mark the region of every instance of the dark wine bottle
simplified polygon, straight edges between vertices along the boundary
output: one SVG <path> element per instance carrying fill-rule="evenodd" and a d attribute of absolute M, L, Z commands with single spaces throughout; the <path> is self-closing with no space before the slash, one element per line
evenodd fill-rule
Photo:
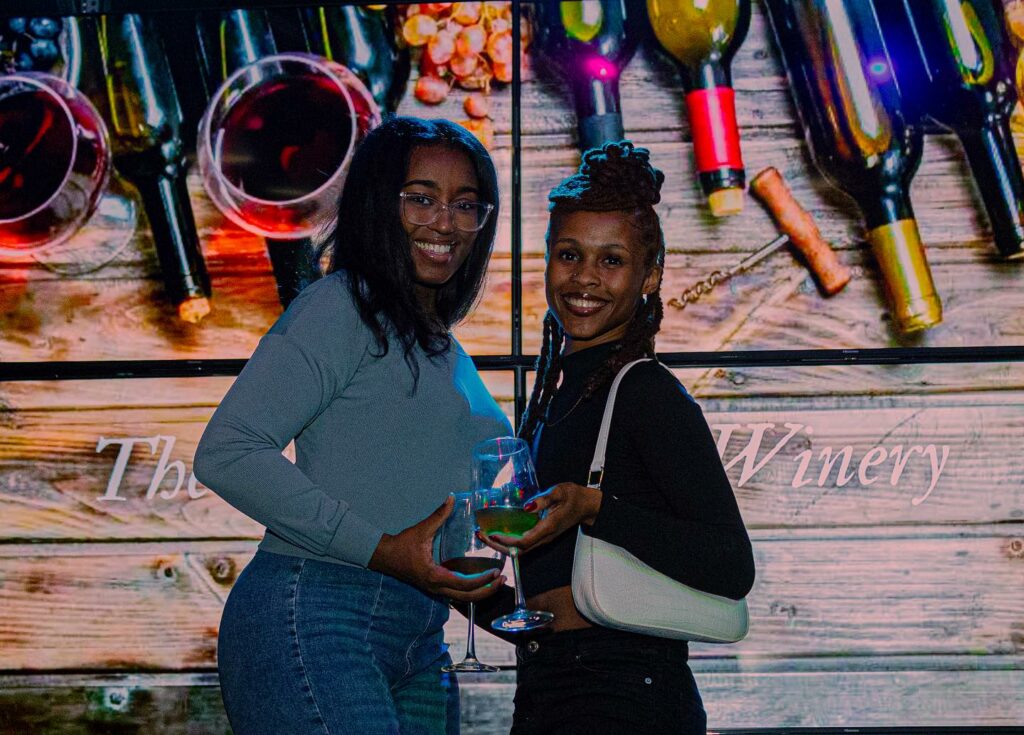
<path fill-rule="evenodd" d="M 409 49 L 399 49 L 386 11 L 353 5 L 309 8 L 302 10 L 310 47 L 313 52 L 344 65 L 361 79 L 379 106 L 390 112 L 395 112 L 407 86 L 410 72 Z"/>
<path fill-rule="evenodd" d="M 204 16 L 198 26 L 199 42 L 203 68 L 211 94 L 230 76 L 239 69 L 278 52 L 272 29 L 265 10 L 230 10 Z M 314 248 L 309 238 L 287 239 L 266 238 L 267 251 L 275 279 L 280 303 L 286 308 L 301 291 L 321 275 L 314 263 Z"/>
<path fill-rule="evenodd" d="M 115 168 L 138 189 L 149 220 L 167 294 L 185 321 L 197 322 L 210 312 L 210 282 L 202 255 L 188 192 L 186 162 L 180 131 L 182 118 L 175 88 L 159 36 L 140 15 L 129 14 L 120 16 L 102 16 L 97 24 L 104 73 Z"/>
<path fill-rule="evenodd" d="M 882 29 L 893 56 L 893 70 L 905 100 L 919 113 L 956 133 L 961 142 L 990 221 L 996 246 L 1004 258 L 1024 258 L 1024 178 L 1010 127 L 1010 116 L 1017 101 L 1013 66 L 1009 61 L 1010 47 L 994 0 L 874 0 Z"/>
<path fill-rule="evenodd" d="M 812 155 L 822 175 L 856 200 L 866 220 L 868 239 L 878 262 L 897 328 L 905 333 L 928 328 L 941 323 L 941 303 L 935 290 L 909 196 L 910 183 L 922 157 L 922 130 L 906 118 L 891 70 L 892 65 L 871 3 L 860 0 L 766 0 L 767 10 Z"/>
<path fill-rule="evenodd" d="M 751 16 L 751 0 L 646 0 L 654 35 L 679 66 L 684 86 L 698 178 L 714 216 L 726 216 L 742 212 L 745 179 L 730 68 L 732 58 L 746 36 Z"/>
<path fill-rule="evenodd" d="M 619 75 L 636 51 L 642 20 L 633 3 L 626 0 L 577 0 L 569 2 L 542 0 L 533 5 L 534 39 L 532 46 L 546 62 L 551 64 L 570 84 L 575 102 L 580 150 L 584 151 L 625 137 L 619 94 Z"/>

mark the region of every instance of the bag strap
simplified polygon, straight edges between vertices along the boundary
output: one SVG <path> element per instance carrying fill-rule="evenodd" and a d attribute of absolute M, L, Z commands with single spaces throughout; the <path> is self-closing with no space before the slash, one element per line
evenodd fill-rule
<path fill-rule="evenodd" d="M 617 391 L 624 376 L 632 367 L 642 362 L 650 361 L 652 358 L 641 358 L 623 366 L 616 376 L 610 389 L 605 408 L 594 454 L 590 468 L 587 486 L 591 488 L 600 489 L 603 478 L 604 464 L 608 439 Z"/>

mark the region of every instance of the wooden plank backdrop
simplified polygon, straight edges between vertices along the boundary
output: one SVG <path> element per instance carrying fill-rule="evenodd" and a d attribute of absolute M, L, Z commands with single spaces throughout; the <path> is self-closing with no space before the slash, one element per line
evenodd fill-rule
<path fill-rule="evenodd" d="M 1024 719 L 1024 514 L 1024 364 L 992 364 L 690 369 L 677 372 L 704 408 L 755 543 L 758 577 L 751 595 L 752 634 L 736 646 L 693 646 L 692 662 L 713 727 L 901 725 L 1020 725 Z M 207 378 L 0 384 L 0 733 L 228 733 L 214 671 L 220 606 L 251 554 L 262 529 L 191 480 L 191 457 L 206 422 L 231 381 Z M 732 67 L 747 171 L 776 165 L 855 273 L 844 292 L 825 300 L 793 253 L 783 251 L 682 312 L 667 308 L 658 347 L 662 351 L 1016 345 L 1024 343 L 1024 265 L 999 262 L 962 154 L 951 136 L 931 135 L 911 193 L 947 318 L 942 326 L 911 339 L 894 334 L 855 206 L 827 185 L 809 161 L 759 2 L 748 36 Z M 197 326 L 179 322 L 164 297 L 146 222 L 108 264 L 99 257 L 111 233 L 87 228 L 61 249 L 32 259 L 0 260 L 0 361 L 245 358 L 280 312 L 263 242 L 232 225 L 210 204 L 195 173 L 189 186 L 215 293 L 213 313 Z M 696 186 L 680 82 L 665 59 L 645 48 L 624 71 L 621 88 L 626 130 L 667 174 L 661 211 L 669 249 L 663 292 L 669 296 L 742 258 L 776 235 L 769 216 L 750 198 L 742 215 L 717 222 L 709 215 Z M 536 352 L 543 313 L 543 257 L 547 191 L 578 164 L 574 118 L 561 83 L 527 68 L 522 93 L 524 350 Z M 510 214 L 505 206 L 484 298 L 457 336 L 473 354 L 506 354 L 512 344 Z M 483 632 L 477 639 L 481 658 L 507 667 L 499 676 L 462 678 L 463 733 L 502 733 L 510 720 L 515 658 L 510 646 Z M 507 87 L 492 95 L 496 140 L 492 149 L 508 204 L 511 178 L 510 95 Z M 409 89 L 401 112 L 461 118 L 461 95 L 434 109 L 416 104 Z M 501 372 L 484 375 L 489 388 L 511 414 L 513 379 Z M 454 655 L 463 652 L 466 621 L 456 614 L 446 629 Z M 100 268 L 71 271 L 73 263 L 91 262 Z"/>
<path fill-rule="evenodd" d="M 1024 458 L 1015 450 L 1024 431 L 1024 391 L 989 391 L 930 395 L 704 398 L 698 393 L 749 527 L 763 529 L 913 526 L 939 523 L 966 526 L 1024 520 Z M 231 379 L 190 378 L 7 384 L 0 424 L 0 462 L 4 492 L 0 494 L 0 542 L 156 539 L 258 538 L 261 528 L 234 511 L 197 483 L 190 488 L 191 459 L 203 428 Z M 513 377 L 500 373 L 484 373 L 489 387 L 509 410 Z M 172 396 L 174 401 L 153 400 L 153 396 Z"/>

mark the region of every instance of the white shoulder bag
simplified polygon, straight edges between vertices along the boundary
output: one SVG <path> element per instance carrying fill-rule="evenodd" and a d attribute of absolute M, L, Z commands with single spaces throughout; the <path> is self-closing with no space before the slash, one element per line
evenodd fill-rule
<path fill-rule="evenodd" d="M 584 534 L 581 528 L 578 532 L 572 575 L 572 593 L 575 604 L 585 618 L 602 626 L 659 637 L 716 643 L 737 642 L 747 634 L 749 622 L 746 600 L 737 601 L 694 589 L 658 572 L 623 548 Z M 645 358 L 625 365 L 617 375 L 610 390 L 591 467 L 589 487 L 600 488 L 609 431 L 617 390 L 626 372 Z"/>

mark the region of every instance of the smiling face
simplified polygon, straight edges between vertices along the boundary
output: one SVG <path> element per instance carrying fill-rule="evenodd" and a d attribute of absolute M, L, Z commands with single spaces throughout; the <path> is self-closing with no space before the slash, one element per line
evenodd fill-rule
<path fill-rule="evenodd" d="M 437 288 L 448 282 L 466 260 L 479 233 L 457 230 L 451 211 L 445 211 L 430 225 L 411 224 L 406 218 L 404 208 L 400 208 L 402 225 L 409 237 L 417 291 L 421 300 L 428 308 L 432 307 Z M 407 194 L 422 194 L 447 204 L 461 200 L 477 201 L 479 196 L 477 179 L 470 158 L 462 152 L 441 146 L 430 146 L 413 149 L 402 191 Z"/>
<path fill-rule="evenodd" d="M 632 223 L 630 213 L 622 211 L 602 212 L 581 211 L 558 215 L 554 222 L 545 276 L 547 302 L 566 335 L 566 353 L 617 340 L 623 337 L 643 294 L 657 290 L 663 269 L 651 262 L 646 249 L 639 239 L 639 229 Z"/>

